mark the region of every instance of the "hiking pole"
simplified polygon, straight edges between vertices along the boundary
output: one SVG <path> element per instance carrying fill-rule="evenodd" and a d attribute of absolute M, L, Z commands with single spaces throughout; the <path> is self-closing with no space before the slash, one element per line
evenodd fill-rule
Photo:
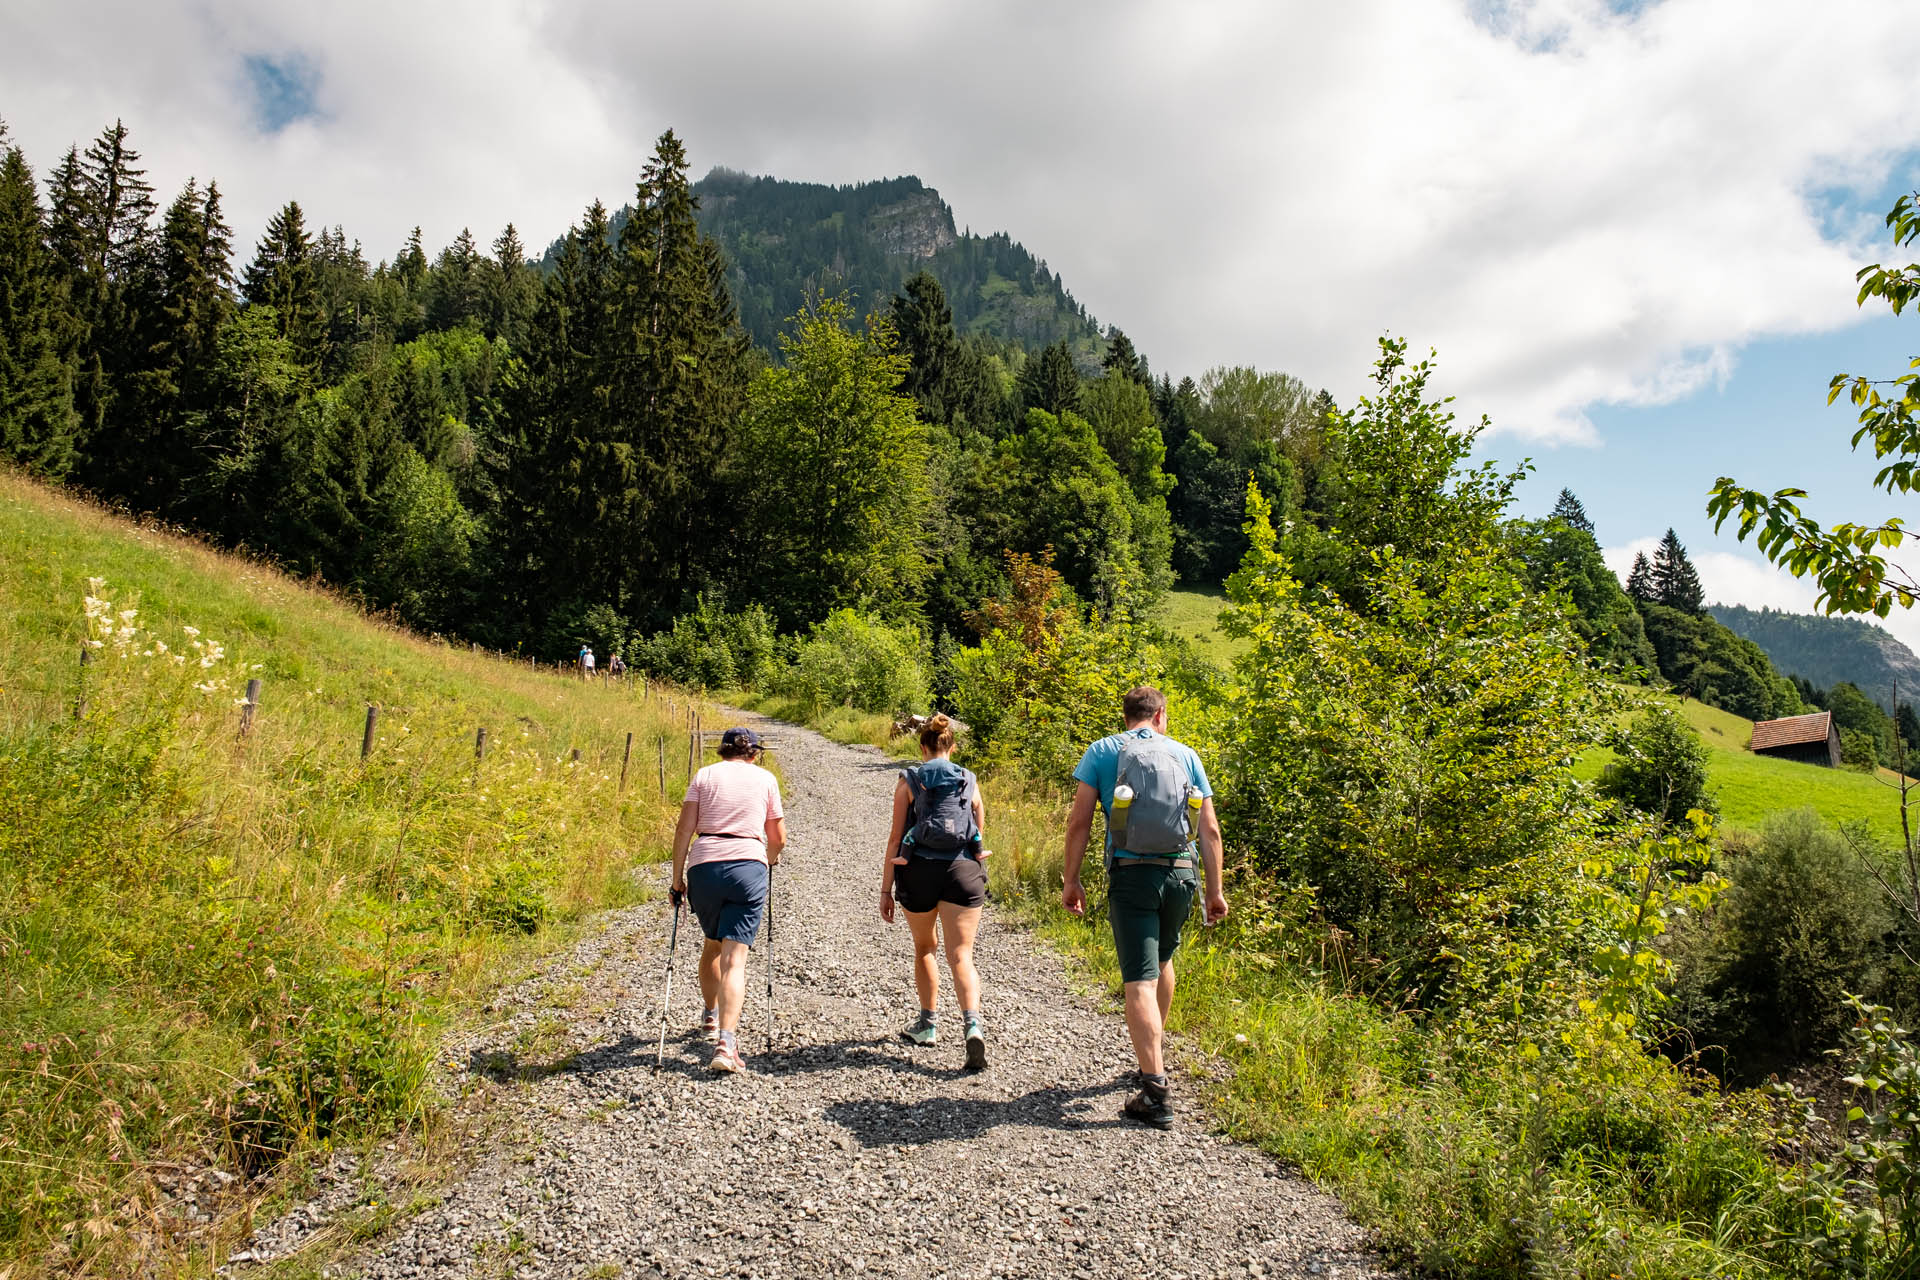
<path fill-rule="evenodd" d="M 677 933 L 681 915 L 682 895 L 669 890 L 673 900 L 673 911 L 665 989 L 661 1011 L 660 1035 L 655 1068 L 656 1074 L 664 1063 L 664 1049 L 674 972 L 674 955 L 677 944 Z"/>
<path fill-rule="evenodd" d="M 770 862 L 768 868 L 768 892 L 766 918 L 767 930 L 767 957 L 766 961 L 768 1018 L 767 1031 L 767 1050 L 770 1055 L 773 1051 L 774 1035 L 774 891 L 773 876 L 774 864 Z"/>

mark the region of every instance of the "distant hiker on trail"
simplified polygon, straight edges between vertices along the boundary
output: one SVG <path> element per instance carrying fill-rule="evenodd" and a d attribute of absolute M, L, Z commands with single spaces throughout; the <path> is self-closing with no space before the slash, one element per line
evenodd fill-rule
<path fill-rule="evenodd" d="M 611 654 L 608 669 L 609 676 L 616 679 L 625 676 L 627 668 L 619 653 L 616 651 Z"/>
<path fill-rule="evenodd" d="M 595 666 L 595 657 L 590 647 L 582 645 L 579 655 L 579 662 L 583 677 L 590 680 L 594 676 Z"/>
<path fill-rule="evenodd" d="M 674 839 L 671 886 L 676 907 L 684 894 L 699 921 L 706 939 L 698 967 L 703 1006 L 702 1036 L 718 1045 L 709 1067 L 718 1073 L 745 1071 L 737 1040 L 737 1028 L 745 997 L 747 958 L 767 904 L 770 865 L 777 865 L 787 839 L 782 803 L 775 775 L 755 763 L 762 747 L 752 730 L 736 727 L 724 731 L 719 746 L 720 761 L 700 769 L 687 790 Z"/>
<path fill-rule="evenodd" d="M 938 953 L 942 936 L 956 997 L 961 1008 L 967 1069 L 980 1071 L 987 1065 L 979 986 L 972 953 L 985 902 L 987 881 L 982 859 L 983 804 L 975 775 L 950 761 L 955 740 L 950 718 L 938 713 L 919 732 L 922 764 L 903 771 L 895 788 L 892 822 L 881 865 L 880 915 L 892 924 L 896 900 L 907 916 L 915 949 L 914 980 L 920 1004 L 918 1018 L 901 1033 L 913 1044 L 930 1045 L 937 1043 Z"/>
<path fill-rule="evenodd" d="M 1203 764 L 1192 749 L 1167 736 L 1166 698 L 1158 689 L 1143 685 L 1124 695 L 1124 730 L 1090 745 L 1072 775 L 1079 783 L 1068 821 L 1062 902 L 1076 916 L 1087 908 L 1080 877 L 1096 800 L 1107 814 L 1108 911 L 1124 984 L 1126 1022 L 1136 1055 L 1141 1088 L 1122 1109 L 1126 1117 L 1160 1128 L 1170 1128 L 1174 1117 L 1163 1053 L 1163 1029 L 1176 984 L 1172 961 L 1199 885 L 1195 872 L 1195 843 L 1206 872 L 1205 923 L 1215 924 L 1229 913 L 1222 885 L 1222 838 Z"/>

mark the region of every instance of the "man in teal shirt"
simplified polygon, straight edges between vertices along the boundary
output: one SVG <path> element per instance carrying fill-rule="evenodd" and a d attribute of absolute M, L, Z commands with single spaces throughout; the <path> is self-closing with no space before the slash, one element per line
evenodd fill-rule
<path fill-rule="evenodd" d="M 1137 857 L 1114 847 L 1110 833 L 1109 916 L 1124 982 L 1126 1020 L 1143 1087 L 1124 1107 L 1125 1116 L 1161 1128 L 1172 1127 L 1173 1117 L 1163 1051 L 1163 1029 L 1176 984 L 1172 960 L 1199 885 L 1193 847 L 1172 856 Z M 1110 818 L 1121 750 L 1127 738 L 1168 734 L 1165 695 L 1151 686 L 1139 686 L 1124 696 L 1124 731 L 1092 743 L 1073 772 L 1078 788 L 1068 820 L 1062 902 L 1075 915 L 1084 913 L 1086 902 L 1080 876 L 1096 802 Z M 1190 783 L 1202 800 L 1197 828 L 1198 858 L 1206 874 L 1204 917 L 1209 926 L 1226 917 L 1229 908 L 1222 888 L 1222 837 L 1204 767 L 1192 749 L 1169 739 L 1167 746 L 1185 765 Z"/>

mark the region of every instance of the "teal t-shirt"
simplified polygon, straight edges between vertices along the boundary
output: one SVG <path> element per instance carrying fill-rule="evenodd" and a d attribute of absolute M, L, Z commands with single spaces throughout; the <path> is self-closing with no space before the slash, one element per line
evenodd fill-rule
<path fill-rule="evenodd" d="M 1096 741 L 1086 751 L 1073 772 L 1074 779 L 1098 790 L 1102 810 L 1110 817 L 1113 792 L 1117 782 L 1118 759 L 1122 743 L 1127 736 L 1150 738 L 1156 735 L 1150 727 L 1143 726 L 1111 735 Z M 1211 797 L 1213 793 L 1203 765 L 1197 753 L 1182 743 L 1169 739 L 1175 755 L 1184 761 L 1190 780 L 1202 797 Z M 1108 852 L 1112 851 L 1111 832 L 1108 836 Z"/>

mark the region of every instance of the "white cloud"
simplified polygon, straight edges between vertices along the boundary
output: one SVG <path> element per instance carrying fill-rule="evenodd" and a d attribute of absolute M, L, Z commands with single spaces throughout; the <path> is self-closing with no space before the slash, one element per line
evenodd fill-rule
<path fill-rule="evenodd" d="M 1702 582 L 1707 601 L 1806 614 L 1818 613 L 1815 604 L 1819 589 L 1808 579 L 1797 578 L 1761 559 L 1732 552 L 1710 551 L 1690 555 Z M 1896 608 L 1886 620 L 1869 617 L 1861 619 L 1884 628 L 1908 647 L 1920 653 L 1920 613 Z M 1620 546 L 1603 549 L 1603 558 L 1624 584 L 1636 554 L 1644 554 L 1651 560 L 1660 538 L 1645 537 Z"/>
<path fill-rule="evenodd" d="M 1910 88 L 1920 32 L 1907 6 L 1876 0 L 1668 0 L 1622 15 L 1604 0 L 1515 0 L 1507 4 L 1128 0 L 1097 7 L 847 0 L 623 6 L 532 0 L 265 6 L 234 0 L 69 0 L 10 15 L 0 58 L 1 108 L 40 168 L 120 114 L 169 190 L 191 172 L 220 179 L 245 245 L 286 197 L 389 255 L 416 222 L 438 246 L 467 224 L 484 240 L 511 218 L 534 244 L 563 228 L 593 196 L 620 203 L 660 129 L 676 126 L 696 163 L 844 182 L 913 171 L 943 190 L 964 225 L 1009 231 L 1047 259 L 1095 314 L 1123 324 L 1160 368 L 1179 373 L 1229 361 L 1287 369 L 1348 397 L 1362 385 L 1373 336 L 1388 328 L 1441 351 L 1445 388 L 1505 431 L 1542 439 L 1590 439 L 1589 406 L 1664 402 L 1725 377 L 1747 340 L 1830 329 L 1854 318 L 1851 276 L 1865 249 L 1831 236 L 1813 194 L 1838 185 L 1872 190 L 1920 139 Z M 246 55 L 305 56 L 318 71 L 320 117 L 265 137 L 253 127 L 242 65 Z"/>

